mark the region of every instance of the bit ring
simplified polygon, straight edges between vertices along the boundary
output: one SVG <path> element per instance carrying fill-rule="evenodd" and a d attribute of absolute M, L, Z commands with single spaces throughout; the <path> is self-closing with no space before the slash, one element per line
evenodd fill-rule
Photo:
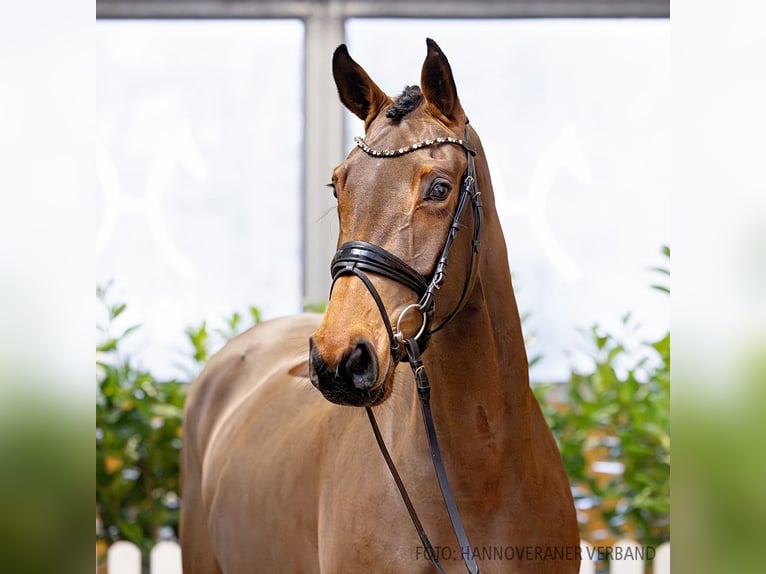
<path fill-rule="evenodd" d="M 404 340 L 404 336 L 401 330 L 401 324 L 403 319 L 410 310 L 417 309 L 422 314 L 422 324 L 413 339 L 417 340 L 422 336 L 425 331 L 427 322 L 427 316 L 426 311 L 421 308 L 419 303 L 413 303 L 404 308 L 397 319 L 394 337 L 397 342 L 401 342 Z"/>

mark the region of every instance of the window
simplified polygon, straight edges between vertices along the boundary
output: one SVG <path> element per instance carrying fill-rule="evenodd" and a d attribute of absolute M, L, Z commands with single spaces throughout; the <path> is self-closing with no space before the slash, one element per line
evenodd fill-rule
<path fill-rule="evenodd" d="M 329 73 L 332 50 L 342 40 L 383 89 L 394 96 L 408 83 L 418 83 L 427 37 L 435 38 L 450 59 L 462 101 L 487 151 L 517 295 L 526 333 L 534 336 L 529 355 L 544 355 L 531 372 L 534 381 L 561 381 L 580 359 L 581 330 L 595 323 L 619 331 L 619 319 L 630 310 L 642 325 L 633 337 L 649 339 L 665 331 L 669 322 L 669 299 L 648 287 L 657 279 L 648 269 L 663 264 L 659 248 L 669 242 L 669 25 L 666 2 L 609 3 L 615 13 L 600 13 L 606 4 L 584 1 L 570 6 L 588 16 L 657 16 L 661 18 L 527 19 L 391 19 L 352 17 L 379 15 L 381 3 L 285 3 L 284 11 L 298 19 L 101 20 L 98 26 L 98 282 L 115 278 L 137 321 L 145 324 L 142 356 L 160 373 L 183 347 L 182 326 L 257 304 L 267 317 L 297 312 L 304 297 L 316 303 L 329 284 L 327 267 L 334 245 L 324 207 L 313 205 L 335 162 L 342 160 L 340 108 Z M 209 10 L 187 16 L 238 16 L 280 16 L 280 3 L 178 3 L 178 11 L 163 12 L 170 4 L 99 2 L 99 14 L 113 17 L 184 16 L 183 6 Z M 529 3 L 488 3 L 495 16 L 523 15 Z M 363 128 L 357 119 L 346 113 L 345 152 Z M 535 16 L 557 15 L 560 4 L 539 2 Z M 403 17 L 417 10 L 408 4 L 395 4 Z M 442 9 L 440 3 L 428 2 L 428 14 Z M 479 10 L 479 4 L 467 3 L 460 9 Z"/>
<path fill-rule="evenodd" d="M 97 162 L 97 281 L 101 284 L 115 278 L 115 290 L 127 297 L 128 310 L 143 327 L 133 342 L 141 351 L 140 357 L 160 376 L 182 376 L 176 364 L 184 353 L 183 328 L 204 318 L 213 319 L 257 304 L 266 317 L 299 312 L 302 302 L 302 263 L 301 179 L 303 122 L 303 25 L 299 20 L 244 21 L 133 21 L 100 21 L 97 27 L 98 119 Z"/>

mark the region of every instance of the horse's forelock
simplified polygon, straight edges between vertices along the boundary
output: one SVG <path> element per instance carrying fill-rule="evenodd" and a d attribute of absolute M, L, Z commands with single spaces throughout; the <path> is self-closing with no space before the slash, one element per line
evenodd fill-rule
<path fill-rule="evenodd" d="M 401 94 L 397 98 L 394 104 L 389 107 L 385 112 L 386 117 L 395 120 L 400 120 L 410 112 L 417 108 L 420 104 L 423 98 L 422 92 L 418 86 L 406 86 Z"/>

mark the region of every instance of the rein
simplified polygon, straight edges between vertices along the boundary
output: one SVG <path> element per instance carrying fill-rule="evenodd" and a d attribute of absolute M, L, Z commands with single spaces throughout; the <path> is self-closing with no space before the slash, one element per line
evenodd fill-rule
<path fill-rule="evenodd" d="M 475 151 L 466 128 L 464 140 L 450 136 L 424 140 L 404 148 L 381 150 L 372 149 L 360 138 L 355 138 L 356 146 L 372 157 L 395 158 L 429 146 L 444 144 L 461 145 L 466 151 L 467 167 L 462 179 L 457 206 L 442 251 L 430 281 L 401 259 L 377 245 L 362 241 L 349 241 L 340 246 L 331 263 L 333 286 L 339 277 L 353 274 L 363 282 L 378 307 L 390 341 L 390 351 L 394 364 L 404 361 L 408 362 L 413 371 L 432 460 L 442 495 L 466 568 L 470 574 L 478 574 L 479 570 L 450 486 L 438 442 L 430 404 L 430 384 L 421 356 L 428 344 L 431 334 L 443 328 L 462 308 L 475 280 L 477 266 L 475 260 L 478 253 L 482 220 L 482 206 L 476 182 L 474 160 Z M 472 207 L 474 224 L 470 264 L 461 295 L 457 304 L 435 329 L 431 327 L 435 306 L 434 295 L 444 281 L 449 253 L 459 229 L 462 216 L 470 200 Z M 444 574 L 444 570 L 427 536 L 399 474 L 389 453 L 371 408 L 365 407 L 376 440 L 427 555 L 439 573 Z M 400 283 L 419 295 L 419 302 L 404 307 L 393 327 L 380 295 L 366 273 L 379 275 Z M 405 338 L 401 330 L 402 319 L 412 310 L 422 314 L 422 325 L 413 337 Z M 405 355 L 400 352 L 403 343 Z"/>

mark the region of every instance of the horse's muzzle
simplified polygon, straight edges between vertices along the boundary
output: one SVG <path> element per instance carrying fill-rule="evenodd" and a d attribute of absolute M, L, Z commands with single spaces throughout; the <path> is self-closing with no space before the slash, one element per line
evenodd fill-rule
<path fill-rule="evenodd" d="M 332 365 L 322 356 L 312 336 L 310 343 L 309 373 L 311 382 L 323 395 L 328 400 L 337 404 L 355 406 L 368 406 L 379 403 L 384 393 L 383 385 L 376 386 L 379 374 L 378 362 L 372 344 L 366 339 L 360 339 L 342 355 L 336 365 Z"/>

